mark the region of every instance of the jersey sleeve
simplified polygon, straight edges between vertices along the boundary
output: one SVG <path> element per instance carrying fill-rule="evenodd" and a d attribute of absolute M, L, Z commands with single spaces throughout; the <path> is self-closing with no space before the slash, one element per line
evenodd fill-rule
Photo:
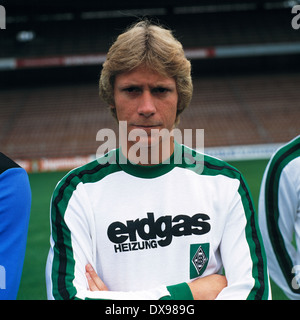
<path fill-rule="evenodd" d="M 220 247 L 220 251 L 227 280 L 228 286 L 222 290 L 216 299 L 225 300 L 265 300 L 270 298 L 269 279 L 267 272 L 266 258 L 260 233 L 257 223 L 256 214 L 250 192 L 243 177 L 241 175 L 238 189 L 228 209 L 228 218 L 224 230 Z"/>
<path fill-rule="evenodd" d="M 163 285 L 148 290 L 124 292 L 118 291 L 89 291 L 85 271 L 85 267 L 89 262 L 96 271 L 96 264 L 94 252 L 95 250 L 95 241 L 91 235 L 94 224 L 92 212 L 82 184 L 76 184 L 76 188 L 70 194 L 66 187 L 66 181 L 59 184 L 54 192 L 51 203 L 51 247 L 48 256 L 46 270 L 46 275 L 47 293 L 48 299 L 61 299 L 66 300 L 70 299 L 137 300 L 182 299 L 192 300 L 193 297 L 188 285 L 183 283 L 168 287 Z"/>
<path fill-rule="evenodd" d="M 25 170 L 21 167 L 7 168 L 7 170 L 0 174 L 0 267 L 0 300 L 16 299 L 21 278 L 25 254 L 27 236 L 31 203 L 31 191 L 28 176 Z"/>
<path fill-rule="evenodd" d="M 259 221 L 267 255 L 269 269 L 271 278 L 279 285 L 290 299 L 300 299 L 299 278 L 300 255 L 299 251 L 300 243 L 300 200 L 300 177 L 299 173 L 300 157 L 294 159 L 285 165 L 278 166 L 279 169 L 275 170 L 273 164 L 276 159 L 275 156 L 273 162 L 270 161 L 265 171 L 262 181 L 259 202 Z M 269 177 L 275 177 L 273 180 Z M 295 239 L 295 245 L 292 243 Z"/>

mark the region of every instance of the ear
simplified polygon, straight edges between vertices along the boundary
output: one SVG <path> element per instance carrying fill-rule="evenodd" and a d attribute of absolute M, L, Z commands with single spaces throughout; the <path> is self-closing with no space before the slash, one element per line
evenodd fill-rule
<path fill-rule="evenodd" d="M 109 107 L 110 112 L 114 118 L 118 121 L 117 116 L 117 111 L 115 106 L 110 104 Z"/>

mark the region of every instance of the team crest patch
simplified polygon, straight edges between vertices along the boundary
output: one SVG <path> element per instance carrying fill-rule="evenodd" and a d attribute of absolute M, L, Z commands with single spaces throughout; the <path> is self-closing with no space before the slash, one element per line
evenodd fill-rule
<path fill-rule="evenodd" d="M 190 247 L 190 279 L 192 279 L 201 276 L 205 270 L 207 266 L 209 259 L 209 243 L 206 243 L 202 244 L 191 244 Z"/>

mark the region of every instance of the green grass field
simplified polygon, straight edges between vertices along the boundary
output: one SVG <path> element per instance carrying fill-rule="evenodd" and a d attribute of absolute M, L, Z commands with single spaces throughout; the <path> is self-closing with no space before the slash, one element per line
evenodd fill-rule
<path fill-rule="evenodd" d="M 45 265 L 49 248 L 50 227 L 49 214 L 50 199 L 56 184 L 65 174 L 65 172 L 52 172 L 50 173 L 35 173 L 29 174 L 32 192 L 32 205 L 27 244 L 25 259 L 21 283 L 18 295 L 18 300 L 41 300 L 46 299 L 45 272 Z M 243 173 L 250 187 L 256 208 L 258 200 L 261 179 L 267 163 L 267 160 L 258 160 L 254 161 L 250 161 L 230 162 Z M 274 299 L 278 300 L 287 299 L 280 289 L 272 282 L 272 294 Z"/>

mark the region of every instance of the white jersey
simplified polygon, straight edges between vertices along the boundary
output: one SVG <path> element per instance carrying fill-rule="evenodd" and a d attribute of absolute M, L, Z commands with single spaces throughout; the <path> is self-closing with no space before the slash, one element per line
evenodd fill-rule
<path fill-rule="evenodd" d="M 123 164 L 118 159 L 120 154 L 119 149 L 111 151 L 104 157 L 72 171 L 59 182 L 52 197 L 51 214 L 51 246 L 48 258 L 46 272 L 48 299 L 92 298 L 100 299 L 193 299 L 187 283 L 194 279 L 222 272 L 223 268 L 229 285 L 219 293 L 218 299 L 269 299 L 269 285 L 264 250 L 258 227 L 253 203 L 245 181 L 238 171 L 224 162 L 208 156 L 204 156 L 204 169 L 197 164 L 200 156 L 192 150 L 176 143 L 175 150 L 179 151 L 172 156 L 169 164 L 164 163 L 153 166 L 140 166 L 129 163 Z M 90 263 L 110 291 L 89 292 L 85 272 L 86 263 Z"/>
<path fill-rule="evenodd" d="M 297 275 L 300 271 L 300 135 L 282 147 L 273 155 L 268 164 L 263 177 L 260 194 L 259 205 L 259 223 L 263 238 L 266 250 L 269 270 L 271 278 L 281 287 L 287 296 L 291 299 L 300 299 L 300 291 L 299 287 L 300 283 Z"/>

